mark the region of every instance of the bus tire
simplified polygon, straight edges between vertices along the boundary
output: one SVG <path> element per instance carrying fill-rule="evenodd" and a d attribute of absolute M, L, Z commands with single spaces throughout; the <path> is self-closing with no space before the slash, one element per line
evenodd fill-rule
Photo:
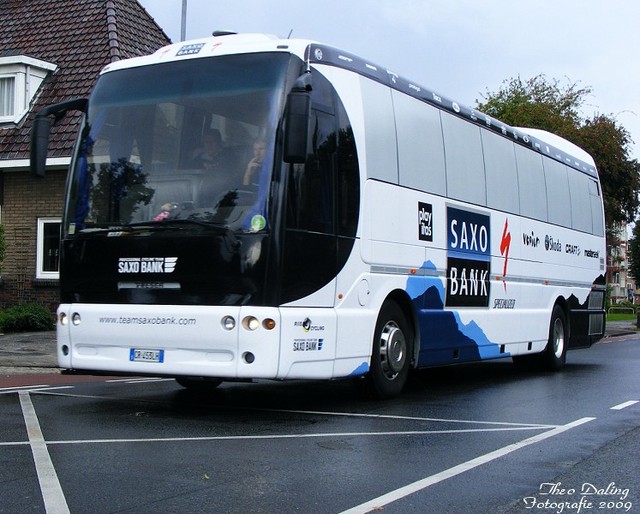
<path fill-rule="evenodd" d="M 410 358 L 413 339 L 413 332 L 402 309 L 394 302 L 387 302 L 383 306 L 378 317 L 375 329 L 373 343 L 370 369 L 367 375 L 368 389 L 376 399 L 388 399 L 399 395 L 403 389 L 407 381 L 410 364 Z"/>
<path fill-rule="evenodd" d="M 565 314 L 563 310 L 559 305 L 555 305 L 552 313 L 549 331 L 549 337 L 547 345 L 541 356 L 543 368 L 552 371 L 560 370 L 564 365 L 566 361 L 566 356 L 568 340 L 568 327 Z"/>
<path fill-rule="evenodd" d="M 189 391 L 197 393 L 205 393 L 213 391 L 216 388 L 222 383 L 221 379 L 202 377 L 193 378 L 177 377 L 175 379 L 177 383 Z"/>

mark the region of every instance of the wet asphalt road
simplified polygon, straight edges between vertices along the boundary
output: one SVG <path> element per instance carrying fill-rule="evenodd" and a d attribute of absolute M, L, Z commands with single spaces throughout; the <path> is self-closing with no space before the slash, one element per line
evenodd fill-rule
<path fill-rule="evenodd" d="M 640 403 L 640 350 L 640 337 L 631 335 L 608 339 L 589 350 L 569 352 L 567 369 L 557 374 L 519 371 L 507 361 L 419 371 L 413 375 L 406 393 L 394 401 L 374 402 L 363 397 L 358 384 L 351 381 L 224 384 L 210 395 L 190 395 L 171 380 L 86 378 L 55 374 L 51 368 L 24 375 L 0 373 L 0 512 L 205 512 L 328 513 L 382 511 L 387 513 L 498 512 L 640 512 Z"/>

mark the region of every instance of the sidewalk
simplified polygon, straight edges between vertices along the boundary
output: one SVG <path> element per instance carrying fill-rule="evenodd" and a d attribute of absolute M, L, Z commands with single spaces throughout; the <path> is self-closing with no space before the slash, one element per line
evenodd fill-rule
<path fill-rule="evenodd" d="M 32 332 L 5 334 L 0 335 L 0 375 L 21 374 L 56 373 L 61 372 L 57 366 L 55 331 L 48 331 L 44 332 Z M 638 333 L 635 323 L 628 321 L 606 323 L 605 338 Z"/>
<path fill-rule="evenodd" d="M 0 335 L 0 375 L 51 373 L 59 373 L 56 356 L 56 331 L 46 331 L 44 332 L 31 332 L 4 334 Z"/>

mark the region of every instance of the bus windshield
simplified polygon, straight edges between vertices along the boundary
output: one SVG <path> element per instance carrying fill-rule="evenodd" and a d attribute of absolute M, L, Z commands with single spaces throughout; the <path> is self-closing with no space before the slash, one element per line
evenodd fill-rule
<path fill-rule="evenodd" d="M 71 234 L 120 226 L 158 224 L 170 225 L 172 221 L 219 225 L 231 230 L 256 232 L 268 229 L 268 188 L 273 167 L 275 132 L 282 108 L 290 55 L 262 53 L 189 60 L 109 72 L 101 76 L 90 99 L 86 123 L 78 149 L 66 213 L 65 233 Z"/>

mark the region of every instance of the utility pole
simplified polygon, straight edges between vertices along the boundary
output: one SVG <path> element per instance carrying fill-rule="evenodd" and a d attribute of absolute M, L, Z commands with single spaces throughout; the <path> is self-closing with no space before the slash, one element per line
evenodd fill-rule
<path fill-rule="evenodd" d="M 187 0 L 182 0 L 182 7 L 181 28 L 181 41 L 184 41 L 186 38 L 186 26 L 187 4 Z"/>

